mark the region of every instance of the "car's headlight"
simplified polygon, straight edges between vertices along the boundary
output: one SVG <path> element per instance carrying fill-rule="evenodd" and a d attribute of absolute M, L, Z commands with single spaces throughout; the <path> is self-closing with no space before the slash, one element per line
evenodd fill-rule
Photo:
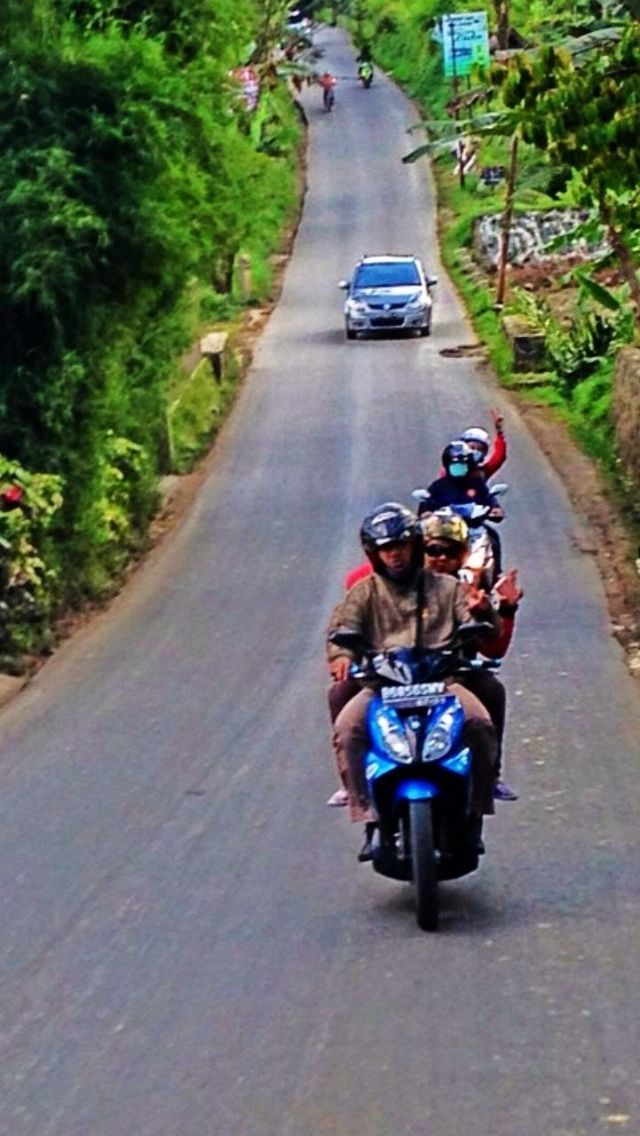
<path fill-rule="evenodd" d="M 380 740 L 388 755 L 395 760 L 401 762 L 409 762 L 413 760 L 413 754 L 408 736 L 396 711 L 390 709 L 378 711 L 375 716 L 375 724 L 379 733 Z"/>
<path fill-rule="evenodd" d="M 414 310 L 424 310 L 428 305 L 428 300 L 421 295 L 418 295 L 411 297 L 407 304 L 407 308 Z"/>
<path fill-rule="evenodd" d="M 346 307 L 349 312 L 353 314 L 365 314 L 367 311 L 367 306 L 363 301 L 352 299 L 346 301 Z"/>

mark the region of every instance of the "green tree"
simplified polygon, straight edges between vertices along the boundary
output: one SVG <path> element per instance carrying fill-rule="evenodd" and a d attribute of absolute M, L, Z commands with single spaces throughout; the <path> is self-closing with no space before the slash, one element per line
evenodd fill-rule
<path fill-rule="evenodd" d="M 523 138 L 548 154 L 550 161 L 573 169 L 585 203 L 595 203 L 631 292 L 638 320 L 640 324 L 640 284 L 638 277 L 637 219 L 640 209 L 640 152 L 637 141 L 640 136 L 640 25 L 632 24 L 625 30 L 620 39 L 576 66 L 570 54 L 554 48 L 544 49 L 534 57 L 518 57 L 510 65 L 501 91 L 505 104 L 521 117 Z"/>

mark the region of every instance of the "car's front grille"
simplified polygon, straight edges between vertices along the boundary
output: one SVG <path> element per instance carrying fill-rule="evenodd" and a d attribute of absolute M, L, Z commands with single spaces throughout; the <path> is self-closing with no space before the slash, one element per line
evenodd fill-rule
<path fill-rule="evenodd" d="M 406 306 L 404 301 L 393 303 L 380 303 L 370 302 L 368 306 L 373 310 L 397 310 L 402 309 Z"/>
<path fill-rule="evenodd" d="M 372 317 L 370 321 L 372 327 L 395 327 L 402 326 L 404 322 L 404 316 L 396 316 L 389 314 L 390 315 Z"/>

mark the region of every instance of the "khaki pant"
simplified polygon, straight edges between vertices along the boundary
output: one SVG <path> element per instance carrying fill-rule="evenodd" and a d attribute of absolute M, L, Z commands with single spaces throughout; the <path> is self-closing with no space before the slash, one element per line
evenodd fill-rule
<path fill-rule="evenodd" d="M 375 692 L 367 688 L 360 691 L 341 709 L 334 724 L 333 741 L 338 769 L 348 791 L 351 820 L 355 822 L 369 822 L 375 819 L 368 796 L 363 759 L 369 743 L 367 727 L 367 707 Z M 465 715 L 463 739 L 474 751 L 471 808 L 476 815 L 492 815 L 494 811 L 493 790 L 497 757 L 496 733 L 487 710 L 475 695 L 456 682 L 448 682 L 447 690 L 458 697 Z"/>

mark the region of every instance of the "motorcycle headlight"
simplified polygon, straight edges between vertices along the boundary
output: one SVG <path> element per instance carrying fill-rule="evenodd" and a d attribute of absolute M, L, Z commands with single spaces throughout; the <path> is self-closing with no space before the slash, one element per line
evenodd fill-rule
<path fill-rule="evenodd" d="M 410 742 L 406 732 L 398 715 L 393 709 L 379 711 L 376 715 L 375 721 L 383 747 L 389 756 L 397 762 L 409 762 L 413 760 Z"/>
<path fill-rule="evenodd" d="M 441 723 L 431 731 L 425 740 L 422 753 L 423 759 L 428 760 L 436 760 L 446 755 L 451 747 L 451 730 Z"/>
<path fill-rule="evenodd" d="M 452 708 L 445 711 L 429 731 L 425 739 L 422 750 L 422 759 L 428 761 L 437 760 L 445 756 L 450 750 L 459 732 L 463 715 Z"/>

